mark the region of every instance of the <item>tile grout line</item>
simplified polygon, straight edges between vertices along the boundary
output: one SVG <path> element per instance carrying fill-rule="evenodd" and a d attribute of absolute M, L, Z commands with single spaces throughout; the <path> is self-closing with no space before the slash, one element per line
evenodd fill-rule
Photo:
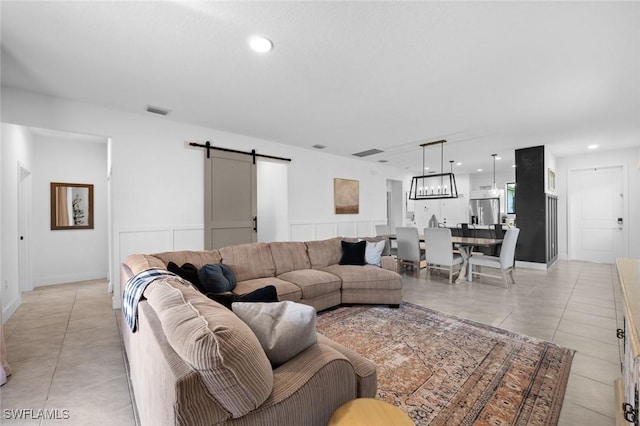
<path fill-rule="evenodd" d="M 615 270 L 612 268 L 611 274 L 613 279 L 611 281 L 614 300 L 614 310 L 615 314 L 616 328 L 617 328 L 619 324 L 624 323 L 624 314 L 621 312 L 619 312 L 619 303 L 624 304 L 623 300 L 619 301 L 617 296 L 616 289 L 622 290 L 616 266 Z M 618 349 L 620 369 L 621 375 L 623 370 L 624 348 L 624 343 L 622 346 L 618 341 Z M 622 318 L 618 317 L 622 314 Z M 617 329 L 616 332 L 617 335 Z"/>
<path fill-rule="evenodd" d="M 47 395 L 45 399 L 45 409 L 49 400 L 52 386 L 55 375 L 57 371 L 58 366 L 65 340 L 66 340 L 71 316 L 77 299 L 77 295 L 78 289 L 75 289 L 73 297 L 73 302 L 71 305 L 69 312 L 69 316 L 66 323 L 64 335 L 61 345 L 56 358 L 56 362 L 53 371 L 47 392 Z M 40 424 L 42 426 L 43 419 L 41 419 Z"/>
<path fill-rule="evenodd" d="M 557 324 L 552 337 L 552 341 L 555 342 L 556 337 L 559 330 L 560 323 L 561 323 L 567 310 L 567 308 L 574 294 L 576 288 L 580 279 L 580 277 L 583 273 L 584 265 L 580 265 L 580 270 L 576 277 L 570 293 Z"/>

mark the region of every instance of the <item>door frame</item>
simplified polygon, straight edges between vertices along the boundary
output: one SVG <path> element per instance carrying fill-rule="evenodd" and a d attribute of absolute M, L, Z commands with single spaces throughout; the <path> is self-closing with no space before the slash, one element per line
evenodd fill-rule
<path fill-rule="evenodd" d="M 32 291 L 34 287 L 33 285 L 31 255 L 31 244 L 30 244 L 32 232 L 32 172 L 25 165 L 18 161 L 17 200 L 18 235 L 19 239 L 17 243 L 18 247 L 18 280 L 20 292 L 25 292 Z"/>
<path fill-rule="evenodd" d="M 624 221 L 622 235 L 623 241 L 622 245 L 623 251 L 623 256 L 628 257 L 629 253 L 629 236 L 628 231 L 630 223 L 628 195 L 628 172 L 627 167 L 623 164 L 611 164 L 586 167 L 581 167 L 567 170 L 567 197 L 566 201 L 567 205 L 567 256 L 568 260 L 580 260 L 575 258 L 575 246 L 573 230 L 573 226 L 574 216 L 576 212 L 572 211 L 571 195 L 575 189 L 575 182 L 574 172 L 586 171 L 596 169 L 610 169 L 617 168 L 621 169 L 622 193 L 622 213 Z"/>
<path fill-rule="evenodd" d="M 387 179 L 387 224 L 390 228 L 390 232 L 395 233 L 395 228 L 398 227 L 403 226 L 404 222 L 403 203 L 404 196 L 403 187 L 403 183 L 401 180 Z"/>

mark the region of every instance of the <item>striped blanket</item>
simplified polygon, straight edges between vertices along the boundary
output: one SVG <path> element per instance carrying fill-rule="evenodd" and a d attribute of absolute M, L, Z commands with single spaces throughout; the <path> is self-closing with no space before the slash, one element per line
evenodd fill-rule
<path fill-rule="evenodd" d="M 166 270 L 158 269 L 151 269 L 139 273 L 128 280 L 123 293 L 123 304 L 122 308 L 125 319 L 133 332 L 136 332 L 137 322 L 137 311 L 138 303 L 142 298 L 143 293 L 146 287 L 152 282 L 160 278 L 168 276 L 178 277 L 176 275 Z"/>

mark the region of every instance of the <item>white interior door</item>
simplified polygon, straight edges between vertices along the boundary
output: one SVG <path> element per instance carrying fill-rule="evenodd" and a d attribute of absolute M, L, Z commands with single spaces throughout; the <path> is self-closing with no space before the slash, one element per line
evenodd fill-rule
<path fill-rule="evenodd" d="M 623 202 L 622 167 L 608 167 L 571 171 L 569 191 L 570 253 L 570 259 L 602 263 L 614 263 L 617 257 L 626 256 L 626 242 L 624 228 L 626 219 L 623 214 Z"/>
<path fill-rule="evenodd" d="M 19 285 L 20 291 L 24 292 L 33 290 L 33 283 L 31 269 L 30 242 L 31 234 L 31 221 L 32 201 L 31 172 L 18 162 L 18 240 L 18 264 L 19 262 L 18 275 Z"/>

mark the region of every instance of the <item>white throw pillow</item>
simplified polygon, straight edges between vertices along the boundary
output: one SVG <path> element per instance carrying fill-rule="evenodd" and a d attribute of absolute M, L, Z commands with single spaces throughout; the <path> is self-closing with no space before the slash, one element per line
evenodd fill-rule
<path fill-rule="evenodd" d="M 383 251 L 385 247 L 385 239 L 377 242 L 371 242 L 367 241 L 365 253 L 365 259 L 366 263 L 377 266 L 381 266 L 381 256 Z"/>
<path fill-rule="evenodd" d="M 281 365 L 308 347 L 317 342 L 317 338 L 315 325 L 316 313 L 314 307 L 289 301 L 262 303 L 236 302 L 232 304 L 232 311 L 247 324 L 257 337 L 271 363 L 275 365 Z"/>

